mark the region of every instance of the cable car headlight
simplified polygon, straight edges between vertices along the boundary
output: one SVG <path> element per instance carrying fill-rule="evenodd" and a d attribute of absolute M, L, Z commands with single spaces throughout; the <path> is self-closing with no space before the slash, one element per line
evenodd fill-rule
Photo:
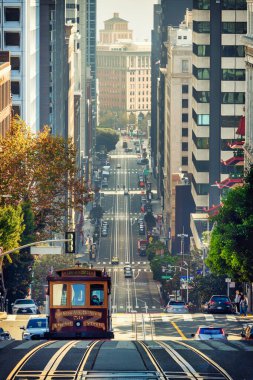
<path fill-rule="evenodd" d="M 78 321 L 75 321 L 75 326 L 78 328 L 80 328 L 82 324 L 80 320 L 76 320 Z"/>

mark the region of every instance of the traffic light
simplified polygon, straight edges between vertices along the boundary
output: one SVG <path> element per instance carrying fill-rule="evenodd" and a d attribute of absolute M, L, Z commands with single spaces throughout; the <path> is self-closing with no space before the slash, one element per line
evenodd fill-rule
<path fill-rule="evenodd" d="M 75 232 L 66 232 L 65 235 L 65 239 L 67 239 L 70 241 L 66 241 L 65 244 L 65 253 L 69 253 L 71 254 L 75 253 Z"/>

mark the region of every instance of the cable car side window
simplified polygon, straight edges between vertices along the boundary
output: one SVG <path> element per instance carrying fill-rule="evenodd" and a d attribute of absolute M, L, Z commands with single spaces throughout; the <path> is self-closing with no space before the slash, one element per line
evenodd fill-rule
<path fill-rule="evenodd" d="M 71 285 L 71 302 L 72 306 L 84 306 L 86 302 L 85 295 L 86 289 L 86 285 L 77 283 Z"/>
<path fill-rule="evenodd" d="M 103 305 L 104 303 L 104 285 L 100 284 L 91 284 L 90 287 L 90 304 L 93 305 Z"/>
<path fill-rule="evenodd" d="M 67 284 L 53 284 L 53 305 L 56 306 L 66 306 L 67 304 Z"/>

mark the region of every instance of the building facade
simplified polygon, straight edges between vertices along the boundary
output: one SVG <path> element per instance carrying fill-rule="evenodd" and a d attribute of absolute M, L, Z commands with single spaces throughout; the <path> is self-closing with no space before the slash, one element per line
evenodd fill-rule
<path fill-rule="evenodd" d="M 0 100 L 0 136 L 5 137 L 8 130 L 9 130 L 10 126 L 12 113 L 11 90 L 11 72 L 10 57 L 10 53 L 5 51 L 0 51 L 0 95 L 1 93 Z"/>
<path fill-rule="evenodd" d="M 192 41 L 191 18 L 191 13 L 187 11 L 185 23 L 181 23 L 180 27 L 176 28 L 168 27 L 168 39 L 166 43 L 167 51 L 167 62 L 166 69 L 160 69 L 165 77 L 165 92 L 164 96 L 165 100 L 164 105 L 165 110 L 164 117 L 164 162 L 163 175 L 164 179 L 163 183 L 164 189 L 164 223 L 170 228 L 171 234 L 171 239 L 174 240 L 176 236 L 175 224 L 177 212 L 175 198 L 176 194 L 175 187 L 178 183 L 189 184 L 188 176 L 189 152 L 189 144 L 191 140 L 191 131 L 190 127 L 191 115 L 191 78 Z"/>
<path fill-rule="evenodd" d="M 232 2 L 228 0 L 219 1 L 201 0 L 193 0 L 193 71 L 192 136 L 193 143 L 192 154 L 192 192 L 196 207 L 201 210 L 205 207 L 211 207 L 220 203 L 220 190 L 215 184 L 221 182 L 237 168 L 228 165 L 227 161 L 231 156 L 229 145 L 238 139 L 236 133 L 241 117 L 244 113 L 245 95 L 245 76 L 244 47 L 241 40 L 241 36 L 246 33 L 246 0 L 239 0 Z"/>
<path fill-rule="evenodd" d="M 245 156 L 245 166 L 246 170 L 250 168 L 251 165 L 253 165 L 253 0 L 247 0 L 247 35 L 243 39 L 245 47 L 245 52 L 246 74 L 246 104 L 245 117 L 246 121 L 245 132 L 245 143 L 244 148 Z"/>
<path fill-rule="evenodd" d="M 105 21 L 105 30 L 100 32 L 100 36 L 101 40 L 97 46 L 97 75 L 99 83 L 99 106 L 101 114 L 108 112 L 126 112 L 128 116 L 133 114 L 138 118 L 140 114 L 147 115 L 151 109 L 151 74 L 150 57 L 151 47 L 149 42 L 136 43 L 131 40 L 132 32 L 127 29 L 127 21 L 120 19 L 116 13 L 112 19 Z M 112 43 L 107 43 L 104 41 L 116 41 Z M 108 38 L 111 30 L 112 36 Z"/>
<path fill-rule="evenodd" d="M 39 0 L 29 0 L 25 1 L 21 0 L 11 1 L 3 0 L 0 4 L 0 50 L 10 51 L 11 67 L 11 88 L 13 113 L 20 115 L 23 120 L 29 125 L 34 132 L 39 130 L 40 116 L 40 108 L 39 104 L 40 100 L 39 80 L 40 76 L 39 57 L 40 50 L 39 43 Z"/>

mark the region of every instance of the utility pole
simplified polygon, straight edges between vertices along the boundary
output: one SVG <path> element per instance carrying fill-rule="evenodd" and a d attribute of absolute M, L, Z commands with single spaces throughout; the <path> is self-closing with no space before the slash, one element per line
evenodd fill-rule
<path fill-rule="evenodd" d="M 177 238 L 178 236 L 181 240 L 181 248 L 180 252 L 181 258 L 181 265 L 183 265 L 184 259 L 184 239 L 188 237 L 188 234 L 185 234 L 184 231 L 184 226 L 183 228 L 183 232 L 181 234 L 177 234 Z"/>

